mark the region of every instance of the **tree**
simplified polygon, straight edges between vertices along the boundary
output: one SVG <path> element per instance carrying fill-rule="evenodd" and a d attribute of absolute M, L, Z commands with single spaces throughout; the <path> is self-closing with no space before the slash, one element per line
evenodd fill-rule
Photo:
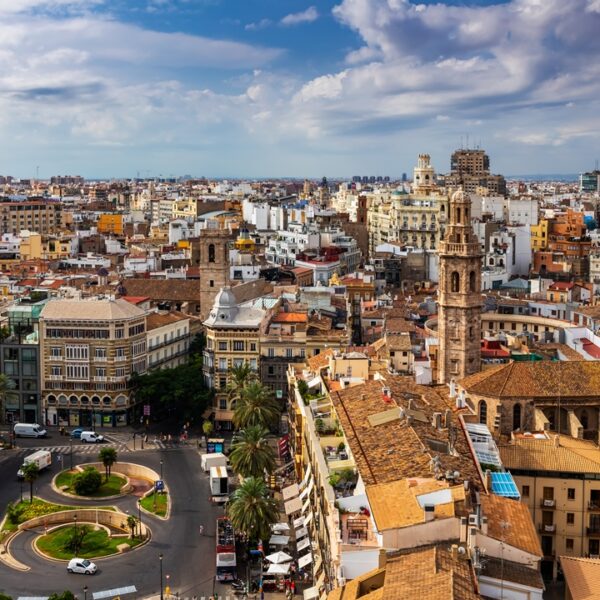
<path fill-rule="evenodd" d="M 130 514 L 127 518 L 127 525 L 129 528 L 131 532 L 131 539 L 135 538 L 134 537 L 134 533 L 137 526 L 138 520 L 135 516 L 131 515 Z"/>
<path fill-rule="evenodd" d="M 253 381 L 244 388 L 234 408 L 233 422 L 237 428 L 241 429 L 251 426 L 259 425 L 263 427 L 268 428 L 277 422 L 280 415 L 280 407 L 271 390 L 257 381 Z"/>
<path fill-rule="evenodd" d="M 0 600 L 13 600 L 11 596 L 6 595 L 2 593 L 0 593 Z"/>
<path fill-rule="evenodd" d="M 37 464 L 31 462 L 24 466 L 23 469 L 24 480 L 29 483 L 30 487 L 30 502 L 33 503 L 33 485 L 39 476 L 39 469 Z"/>
<path fill-rule="evenodd" d="M 255 477 L 249 477 L 243 483 L 232 495 L 227 509 L 227 513 L 235 529 L 244 534 L 252 541 L 263 540 L 269 538 L 271 525 L 277 521 L 279 516 L 277 504 L 270 494 L 263 480 Z"/>
<path fill-rule="evenodd" d="M 256 379 L 256 374 L 248 362 L 244 362 L 241 364 L 235 365 L 229 369 L 229 382 L 227 386 L 227 392 L 229 400 L 237 402 L 241 397 L 243 392 L 247 385 Z"/>
<path fill-rule="evenodd" d="M 102 462 L 105 468 L 105 478 L 107 482 L 109 478 L 111 473 L 112 466 L 117 462 L 117 453 L 115 449 L 111 447 L 105 447 L 100 450 L 98 457 L 99 461 Z"/>
<path fill-rule="evenodd" d="M 202 427 L 203 433 L 205 437 L 205 440 L 208 444 L 208 439 L 211 434 L 213 433 L 214 427 L 213 423 L 209 420 L 205 420 L 202 425 Z"/>
<path fill-rule="evenodd" d="M 6 375 L 3 372 L 0 376 L 0 420 L 1 422 L 4 414 L 4 405 L 6 402 L 6 395 L 8 391 L 15 389 L 16 385 L 15 382 Z"/>
<path fill-rule="evenodd" d="M 90 528 L 86 525 L 79 526 L 73 526 L 70 531 L 70 533 L 64 544 L 64 550 L 72 553 L 75 558 L 78 555 L 83 545 L 83 541 L 90 531 Z"/>
<path fill-rule="evenodd" d="M 76 494 L 83 496 L 88 496 L 94 494 L 100 487 L 102 483 L 102 478 L 98 470 L 93 467 L 86 467 L 82 472 L 77 474 L 73 479 L 72 485 Z"/>
<path fill-rule="evenodd" d="M 49 596 L 48 600 L 77 600 L 77 599 L 74 594 L 70 591 L 67 590 L 60 594 L 59 593 L 55 593 Z"/>
<path fill-rule="evenodd" d="M 265 436 L 269 432 L 264 428 L 260 426 L 251 426 L 237 433 L 229 457 L 233 470 L 243 477 L 263 477 L 265 472 L 271 473 L 275 467 L 275 455 Z"/>

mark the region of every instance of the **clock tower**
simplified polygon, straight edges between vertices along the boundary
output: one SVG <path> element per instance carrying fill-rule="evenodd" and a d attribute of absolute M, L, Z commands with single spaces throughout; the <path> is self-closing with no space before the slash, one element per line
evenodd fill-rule
<path fill-rule="evenodd" d="M 439 348 L 438 365 L 438 383 L 446 383 L 453 379 L 461 379 L 480 370 L 481 356 L 481 314 L 483 302 L 481 292 L 481 282 L 482 254 L 479 242 L 471 226 L 471 199 L 464 191 L 460 190 L 452 194 L 449 211 L 449 221 L 444 239 L 439 245 L 439 278 L 438 319 Z"/>

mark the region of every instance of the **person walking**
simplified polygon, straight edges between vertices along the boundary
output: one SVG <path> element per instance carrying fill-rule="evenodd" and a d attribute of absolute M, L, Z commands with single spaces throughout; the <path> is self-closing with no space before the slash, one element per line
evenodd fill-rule
<path fill-rule="evenodd" d="M 201 525 L 199 527 L 199 535 L 202 536 L 204 532 L 204 527 L 205 526 Z"/>

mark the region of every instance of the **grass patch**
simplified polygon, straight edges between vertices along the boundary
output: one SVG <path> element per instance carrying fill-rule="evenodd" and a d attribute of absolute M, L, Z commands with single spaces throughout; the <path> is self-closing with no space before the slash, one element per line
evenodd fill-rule
<path fill-rule="evenodd" d="M 117 546 L 126 543 L 132 548 L 140 544 L 140 540 L 136 538 L 132 540 L 128 537 L 110 537 L 105 529 L 101 528 L 97 530 L 90 530 L 83 540 L 81 547 L 78 553 L 78 557 L 91 559 L 117 553 Z M 73 552 L 64 549 L 67 543 L 74 530 L 74 525 L 66 525 L 38 538 L 37 543 L 38 549 L 47 555 L 54 558 L 68 560 L 74 557 Z"/>
<path fill-rule="evenodd" d="M 16 531 L 19 525 L 33 518 L 66 510 L 81 509 L 89 509 L 90 507 L 60 505 L 47 502 L 35 496 L 32 504 L 27 500 L 15 504 L 7 509 L 7 520 L 6 518 L 4 529 L 8 531 Z M 115 511 L 115 507 L 97 507 L 106 510 Z"/>
<path fill-rule="evenodd" d="M 107 482 L 103 473 L 102 475 L 102 483 L 100 487 L 96 492 L 84 497 L 99 498 L 116 495 L 120 494 L 122 487 L 128 482 L 122 475 L 111 474 Z M 56 478 L 55 483 L 58 488 L 61 489 L 67 488 L 65 491 L 71 494 L 77 495 L 75 491 L 72 487 L 73 478 L 80 472 L 75 470 L 73 471 L 68 470 L 60 473 Z"/>
<path fill-rule="evenodd" d="M 142 507 L 149 512 L 150 512 L 159 516 L 166 516 L 168 503 L 168 493 L 156 493 L 156 508 L 154 500 L 155 495 L 151 494 L 141 499 L 141 503 Z"/>

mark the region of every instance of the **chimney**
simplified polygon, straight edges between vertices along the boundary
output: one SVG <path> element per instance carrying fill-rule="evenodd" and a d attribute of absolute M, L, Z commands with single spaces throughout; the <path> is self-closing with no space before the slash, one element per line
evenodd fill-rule
<path fill-rule="evenodd" d="M 451 417 L 452 413 L 451 410 L 447 409 L 445 412 L 444 423 L 445 428 L 448 428 L 451 424 Z"/>
<path fill-rule="evenodd" d="M 557 433 L 557 435 L 555 435 L 553 439 L 555 448 L 559 448 L 560 446 L 560 437 Z"/>
<path fill-rule="evenodd" d="M 450 389 L 449 394 L 450 398 L 452 399 L 456 397 L 456 383 L 454 378 L 452 378 L 449 385 Z"/>
<path fill-rule="evenodd" d="M 378 563 L 378 568 L 382 569 L 386 567 L 387 561 L 387 556 L 386 549 L 382 548 L 380 550 L 379 548 Z"/>
<path fill-rule="evenodd" d="M 457 544 L 452 544 L 451 549 L 451 556 L 453 560 L 458 560 L 458 548 L 459 548 Z"/>
<path fill-rule="evenodd" d="M 425 522 L 433 521 L 435 517 L 434 510 L 435 512 L 435 506 L 433 505 L 425 505 L 424 508 L 424 512 Z"/>
<path fill-rule="evenodd" d="M 487 535 L 488 533 L 488 521 L 487 517 L 483 516 L 481 519 L 481 531 L 483 535 Z"/>
<path fill-rule="evenodd" d="M 432 422 L 432 426 L 437 430 L 441 429 L 442 415 L 440 412 L 434 412 L 433 415 Z"/>

